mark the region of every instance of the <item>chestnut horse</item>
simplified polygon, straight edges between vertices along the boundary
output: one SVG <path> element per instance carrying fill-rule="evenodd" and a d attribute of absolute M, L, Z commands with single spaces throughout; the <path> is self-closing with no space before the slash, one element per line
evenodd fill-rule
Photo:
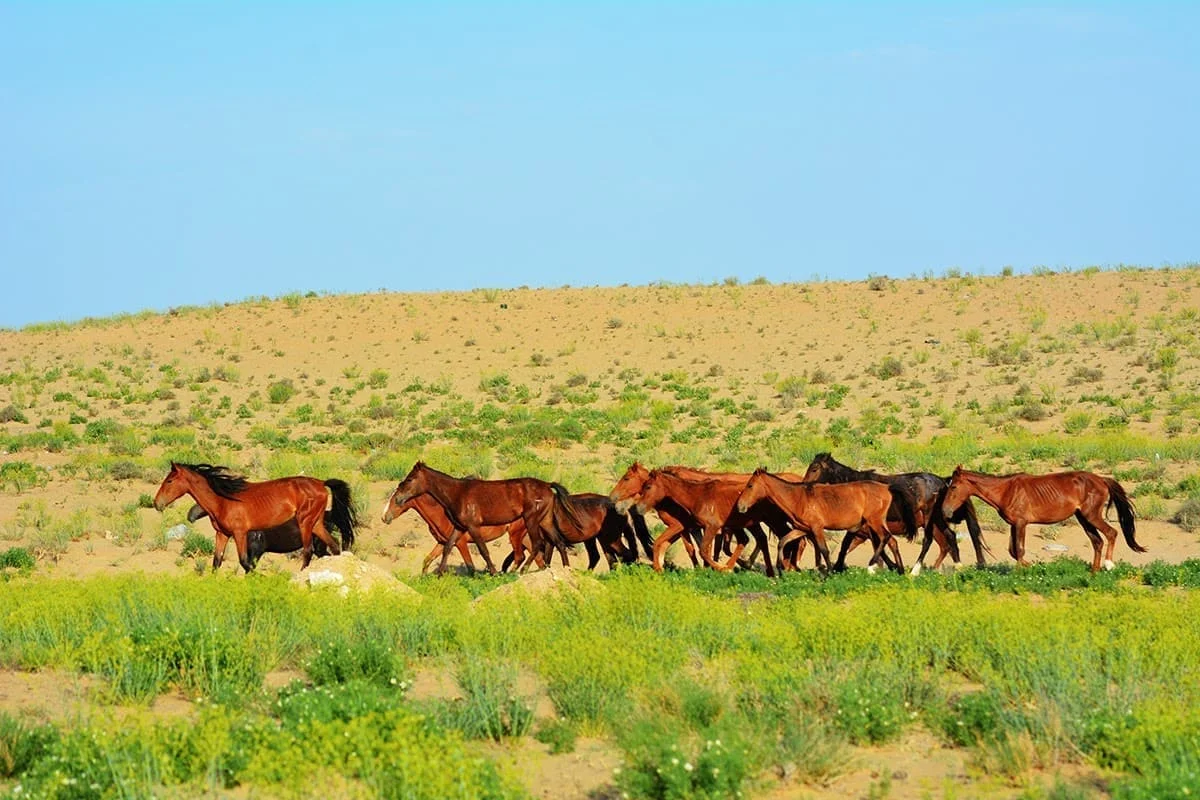
<path fill-rule="evenodd" d="M 559 485 L 528 477 L 498 480 L 460 479 L 434 469 L 418 461 L 394 491 L 389 502 L 401 505 L 420 494 L 426 493 L 443 506 L 454 527 L 444 548 L 437 574 L 444 574 L 450 550 L 454 548 L 465 531 L 483 555 L 490 573 L 497 573 L 481 533 L 485 526 L 504 525 L 522 518 L 531 542 L 530 554 L 520 568 L 526 568 L 535 554 L 542 552 L 543 533 L 557 547 L 564 566 L 569 564 L 559 522 L 565 518 L 572 525 L 583 528 L 567 489 Z"/>
<path fill-rule="evenodd" d="M 974 507 L 969 501 L 964 503 L 953 520 L 947 520 L 942 511 L 942 499 L 948 480 L 929 473 L 915 472 L 892 475 L 854 469 L 837 461 L 827 451 L 814 457 L 803 478 L 803 482 L 822 483 L 842 483 L 854 481 L 871 480 L 887 484 L 895 491 L 901 492 L 915 516 L 917 525 L 925 527 L 921 551 L 912 569 L 912 575 L 918 575 L 923 567 L 925 557 L 932 543 L 937 541 L 939 553 L 933 567 L 938 569 L 948 553 L 956 565 L 960 560 L 957 538 L 948 523 L 965 521 L 974 546 L 979 567 L 985 566 L 984 550 L 988 548 L 983 539 Z M 844 538 L 837 562 L 839 568 L 844 568 L 845 555 L 866 539 L 862 533 Z M 904 533 L 901 505 L 894 503 L 888 517 L 893 534 Z"/>
<path fill-rule="evenodd" d="M 255 567 L 263 554 L 268 553 L 288 554 L 302 549 L 299 527 L 294 517 L 281 525 L 263 530 L 252 530 L 248 532 L 247 539 L 248 558 Z M 187 514 L 188 523 L 194 523 L 209 516 L 200 505 L 194 504 Z M 328 555 L 328 550 L 320 539 L 313 539 L 313 554 L 319 558 Z M 326 510 L 324 520 L 327 529 L 336 527 L 331 512 Z"/>
<path fill-rule="evenodd" d="M 682 508 L 691 520 L 704 532 L 699 553 L 707 565 L 722 572 L 733 568 L 747 541 L 746 530 L 755 538 L 757 549 L 763 552 L 768 576 L 774 576 L 766 535 L 759 523 L 758 508 L 736 511 L 733 505 L 745 484 L 743 476 L 729 477 L 712 476 L 701 479 L 689 479 L 670 469 L 657 469 L 650 472 L 637 501 L 638 510 L 643 513 L 668 501 L 674 507 Z M 726 563 L 717 562 L 712 555 L 712 547 L 717 535 L 723 532 L 737 539 L 737 545 Z M 663 555 L 674 539 L 664 533 L 655 542 L 654 569 L 661 571 Z M 787 533 L 785 517 L 779 514 L 778 519 L 785 523 L 773 529 L 781 537 Z"/>
<path fill-rule="evenodd" d="M 655 544 L 664 543 L 656 562 L 661 567 L 662 555 L 672 542 L 681 537 L 694 567 L 699 565 L 693 544 L 702 545 L 700 534 L 705 524 L 671 498 L 663 497 L 654 508 L 668 529 L 657 537 Z M 760 545 L 761 523 L 765 523 L 778 538 L 786 535 L 789 525 L 785 517 L 768 504 L 755 508 L 739 522 L 744 523 L 739 527 L 755 537 L 756 544 L 748 560 L 752 565 L 759 552 L 763 553 L 766 571 L 769 576 L 774 574 L 765 545 L 765 537 Z M 610 495 L 619 509 L 626 507 L 632 512 L 638 511 L 633 506 L 639 501 L 651 473 L 638 462 L 634 462 L 619 479 Z M 688 480 L 700 481 L 713 480 L 727 481 L 741 488 L 749 478 L 749 474 L 709 472 L 684 466 L 667 466 L 657 470 Z M 791 548 L 793 569 L 806 541 L 802 540 Z M 715 566 L 711 547 L 701 547 L 706 565 Z M 741 551 L 739 547 L 723 568 L 730 568 Z M 783 551 L 779 552 L 778 569 L 784 569 Z M 726 525 L 716 525 L 719 534 L 726 533 Z M 641 517 L 631 513 L 636 521 Z M 736 530 L 730 529 L 733 534 L 737 536 Z"/>
<path fill-rule="evenodd" d="M 294 519 L 300 534 L 303 570 L 311 562 L 314 534 L 336 556 L 342 549 L 327 530 L 324 522 L 326 506 L 332 494 L 332 515 L 347 548 L 352 545 L 357 521 L 351 500 L 349 486 L 343 481 L 332 479 L 325 481 L 310 477 L 296 476 L 260 482 L 250 482 L 220 465 L 172 463 L 170 471 L 155 494 L 154 507 L 160 511 L 187 493 L 210 517 L 216 535 L 213 562 L 214 571 L 222 563 L 224 551 L 231 537 L 235 542 L 241 566 L 248 572 L 254 568 L 249 558 L 248 535 L 251 530 L 264 530 L 284 524 Z"/>
<path fill-rule="evenodd" d="M 1028 524 L 1055 524 L 1074 515 L 1091 541 L 1094 553 L 1091 571 L 1096 572 L 1101 569 L 1102 533 L 1108 541 L 1102 564 L 1105 569 L 1113 569 L 1112 558 L 1117 532 L 1104 518 L 1108 507 L 1115 506 L 1127 545 L 1135 552 L 1147 552 L 1135 539 L 1135 510 L 1123 487 L 1115 480 L 1084 471 L 1071 471 L 1041 475 L 1017 474 L 998 476 L 964 470 L 960 464 L 951 477 L 942 503 L 943 513 L 950 518 L 971 497 L 977 497 L 994 508 L 1010 527 L 1010 554 L 1020 565 L 1029 565 L 1024 558 L 1025 529 Z"/>
<path fill-rule="evenodd" d="M 395 503 L 395 492 L 385 502 L 382 521 L 386 524 L 409 510 L 415 510 L 426 524 L 435 544 L 422 563 L 421 575 L 425 573 L 432 561 L 441 557 L 455 527 L 444 507 L 427 494 L 418 495 L 401 504 Z M 507 535 L 514 552 L 520 560 L 524 558 L 524 542 L 526 534 L 523 520 L 518 519 L 508 524 L 482 527 L 481 536 L 486 543 Z M 457 541 L 457 549 L 464 563 L 472 571 L 476 571 L 469 549 L 470 540 L 460 536 Z"/>
<path fill-rule="evenodd" d="M 824 535 L 826 530 L 856 531 L 864 529 L 878 542 L 867 568 L 872 572 L 892 534 L 887 523 L 887 515 L 895 497 L 899 499 L 886 484 L 870 481 L 830 484 L 791 482 L 759 468 L 753 474 L 736 500 L 736 509 L 743 513 L 762 500 L 769 500 L 785 513 L 795 528 L 780 541 L 779 548 L 784 547 L 789 541 L 810 533 L 828 565 L 828 546 Z M 913 517 L 909 508 L 908 518 Z M 902 561 L 898 569 L 903 570 Z"/>

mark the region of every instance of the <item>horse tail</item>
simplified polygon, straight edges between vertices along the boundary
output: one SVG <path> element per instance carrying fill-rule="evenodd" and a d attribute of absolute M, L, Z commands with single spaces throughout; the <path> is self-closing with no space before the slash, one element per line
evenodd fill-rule
<path fill-rule="evenodd" d="M 563 527 L 560 514 L 564 515 L 568 523 L 582 535 L 587 527 L 580 517 L 574 501 L 568 489 L 559 483 L 552 483 L 551 487 L 554 494 L 554 504 L 552 512 L 553 523 L 560 535 Z"/>
<path fill-rule="evenodd" d="M 1138 543 L 1135 538 L 1135 513 L 1133 504 L 1122 487 L 1115 479 L 1105 478 L 1104 480 L 1109 490 L 1109 506 L 1116 506 L 1121 528 L 1128 546 L 1135 552 L 1147 552 L 1146 548 Z"/>
<path fill-rule="evenodd" d="M 634 530 L 638 541 L 640 541 L 648 559 L 653 559 L 653 540 L 650 534 L 644 517 L 635 507 L 631 507 L 627 513 L 629 520 L 632 524 Z M 636 540 L 632 548 L 636 557 Z"/>
<path fill-rule="evenodd" d="M 904 527 L 903 534 L 908 541 L 913 541 L 916 535 L 917 527 L 915 512 L 907 494 L 898 487 L 889 484 L 888 488 L 891 495 L 891 505 L 899 511 Z"/>
<path fill-rule="evenodd" d="M 359 523 L 351 498 L 350 486 L 345 482 L 338 479 L 329 479 L 324 482 L 329 489 L 333 499 L 331 511 L 327 512 L 326 520 L 340 531 L 342 549 L 351 549 L 355 539 L 355 529 Z"/>

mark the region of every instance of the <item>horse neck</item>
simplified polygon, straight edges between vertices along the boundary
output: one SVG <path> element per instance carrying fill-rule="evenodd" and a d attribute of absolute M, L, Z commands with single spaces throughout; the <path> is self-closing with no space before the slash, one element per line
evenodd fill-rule
<path fill-rule="evenodd" d="M 213 519 L 219 515 L 212 513 L 223 508 L 227 500 L 216 493 L 205 478 L 197 473 L 180 470 L 188 476 L 186 494 L 189 494 Z"/>
<path fill-rule="evenodd" d="M 458 500 L 465 486 L 465 481 L 425 466 L 426 477 L 425 482 L 425 493 L 429 495 L 443 506 L 448 508 Z"/>
<path fill-rule="evenodd" d="M 759 474 L 758 478 L 762 483 L 763 488 L 762 497 L 769 500 L 777 505 L 781 505 L 782 494 L 787 493 L 787 500 L 791 500 L 795 497 L 804 495 L 804 491 L 788 491 L 792 489 L 800 490 L 802 486 L 798 484 L 794 485 L 775 475 L 763 472 Z M 803 487 L 810 487 L 814 484 L 803 484 Z"/>
<path fill-rule="evenodd" d="M 1009 479 L 999 476 L 993 476 L 982 473 L 966 472 L 961 473 L 968 476 L 968 487 L 970 491 L 970 496 L 975 496 L 994 508 L 998 508 L 1002 501 L 1002 495 Z"/>

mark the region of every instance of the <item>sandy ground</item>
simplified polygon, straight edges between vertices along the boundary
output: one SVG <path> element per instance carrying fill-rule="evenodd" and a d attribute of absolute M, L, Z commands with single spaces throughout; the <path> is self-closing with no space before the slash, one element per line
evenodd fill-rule
<path fill-rule="evenodd" d="M 94 324 L 0 331 L 0 411 L 11 404 L 26 420 L 0 422 L 0 431 L 11 436 L 65 426 L 82 436 L 86 422 L 112 420 L 137 432 L 132 456 L 163 469 L 171 447 L 152 444 L 150 433 L 162 425 L 200 431 L 200 441 L 228 452 L 231 462 L 257 479 L 273 452 L 250 439 L 257 426 L 276 426 L 298 436 L 340 427 L 303 422 L 296 408 L 309 404 L 316 416 L 349 413 L 346 424 L 399 436 L 408 424 L 358 415 L 373 397 L 385 401 L 414 384 L 439 386 L 429 408 L 449 397 L 479 404 L 490 399 L 482 381 L 500 375 L 529 388 L 532 406 L 545 405 L 567 385 L 593 389 L 600 407 L 613 404 L 627 386 L 672 370 L 711 390 L 711 401 L 727 399 L 769 411 L 756 423 L 764 430 L 893 410 L 911 429 L 898 438 L 925 442 L 970 416 L 971 405 L 1003 404 L 1021 391 L 1038 395 L 1049 412 L 1045 418 L 1008 423 L 1032 434 L 1062 431 L 1070 413 L 1087 412 L 1093 421 L 1153 398 L 1153 406 L 1127 414 L 1130 434 L 1195 436 L 1200 416 L 1187 404 L 1172 409 L 1173 399 L 1200 391 L 1196 323 L 1200 310 L 1200 269 L 927 280 L 814 284 L 481 290 L 456 293 L 294 297 L 131 317 Z M 0 466 L 20 461 L 46 470 L 42 487 L 0 486 L 0 548 L 30 544 L 32 535 L 20 520 L 39 507 L 54 523 L 85 507 L 92 515 L 65 550 L 38 563 L 39 573 L 74 578 L 120 571 L 172 574 L 207 568 L 207 559 L 183 558 L 179 542 L 151 545 L 186 512 L 186 500 L 165 517 L 150 509 L 136 511 L 140 535 L 114 533 L 108 517 L 158 486 L 154 468 L 141 479 L 89 478 L 89 458 L 110 457 L 114 448 L 84 443 L 63 452 L 0 452 Z M 856 753 L 859 766 L 827 787 L 781 786 L 767 797 L 866 797 L 886 777 L 891 797 L 932 797 L 979 780 L 958 751 L 940 749 L 928 734 L 916 733 L 887 748 Z M 540 797 L 600 797 L 619 757 L 609 744 L 582 739 L 577 753 L 552 757 L 536 742 L 498 748 Z M 378 508 L 395 483 L 359 479 L 369 524 L 360 533 L 356 555 L 400 575 L 414 575 L 432 543 L 423 523 L 410 514 L 386 526 L 377 520 Z M 87 679 L 57 674 L 0 672 L 0 708 L 59 717 L 89 714 Z M 1150 552 L 1136 555 L 1118 540 L 1115 559 L 1135 564 L 1200 557 L 1200 537 L 1167 522 L 1140 519 L 1137 536 Z M 598 489 L 616 480 L 622 456 L 608 449 L 538 450 L 555 468 L 592 476 Z M 1027 547 L 1033 561 L 1065 556 L 1091 559 L 1087 539 L 1073 521 L 1054 528 L 1031 527 Z M 842 408 L 788 401 L 779 387 L 791 376 L 821 389 L 839 383 L 850 387 Z M 1163 461 L 1152 466 L 1167 484 L 1200 472 L 1197 463 Z M 1007 532 L 991 522 L 984 529 L 996 562 L 1007 563 Z M 278 406 L 265 400 L 270 383 L 292 380 L 297 396 Z M 297 573 L 297 559 L 268 554 L 260 568 Z M 188 713 L 186 699 L 168 697 L 157 700 L 152 713 Z M 881 379 L 877 368 L 889 356 L 902 364 L 902 375 Z M 351 466 L 374 454 L 330 451 Z M 419 676 L 419 692 L 447 692 L 431 678 Z M 906 564 L 915 560 L 918 544 L 901 543 Z M 850 565 L 866 564 L 866 549 L 851 554 Z M 223 570 L 237 571 L 231 550 Z M 990 433 L 974 422 L 967 435 Z M 678 545 L 673 560 L 687 562 Z"/>

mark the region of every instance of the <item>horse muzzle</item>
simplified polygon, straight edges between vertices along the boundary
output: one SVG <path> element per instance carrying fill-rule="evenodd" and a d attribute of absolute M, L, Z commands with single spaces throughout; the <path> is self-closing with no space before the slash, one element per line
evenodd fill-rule
<path fill-rule="evenodd" d="M 632 498 L 624 498 L 617 500 L 612 500 L 615 508 L 618 513 L 623 514 L 628 513 L 634 505 L 634 502 Z"/>

